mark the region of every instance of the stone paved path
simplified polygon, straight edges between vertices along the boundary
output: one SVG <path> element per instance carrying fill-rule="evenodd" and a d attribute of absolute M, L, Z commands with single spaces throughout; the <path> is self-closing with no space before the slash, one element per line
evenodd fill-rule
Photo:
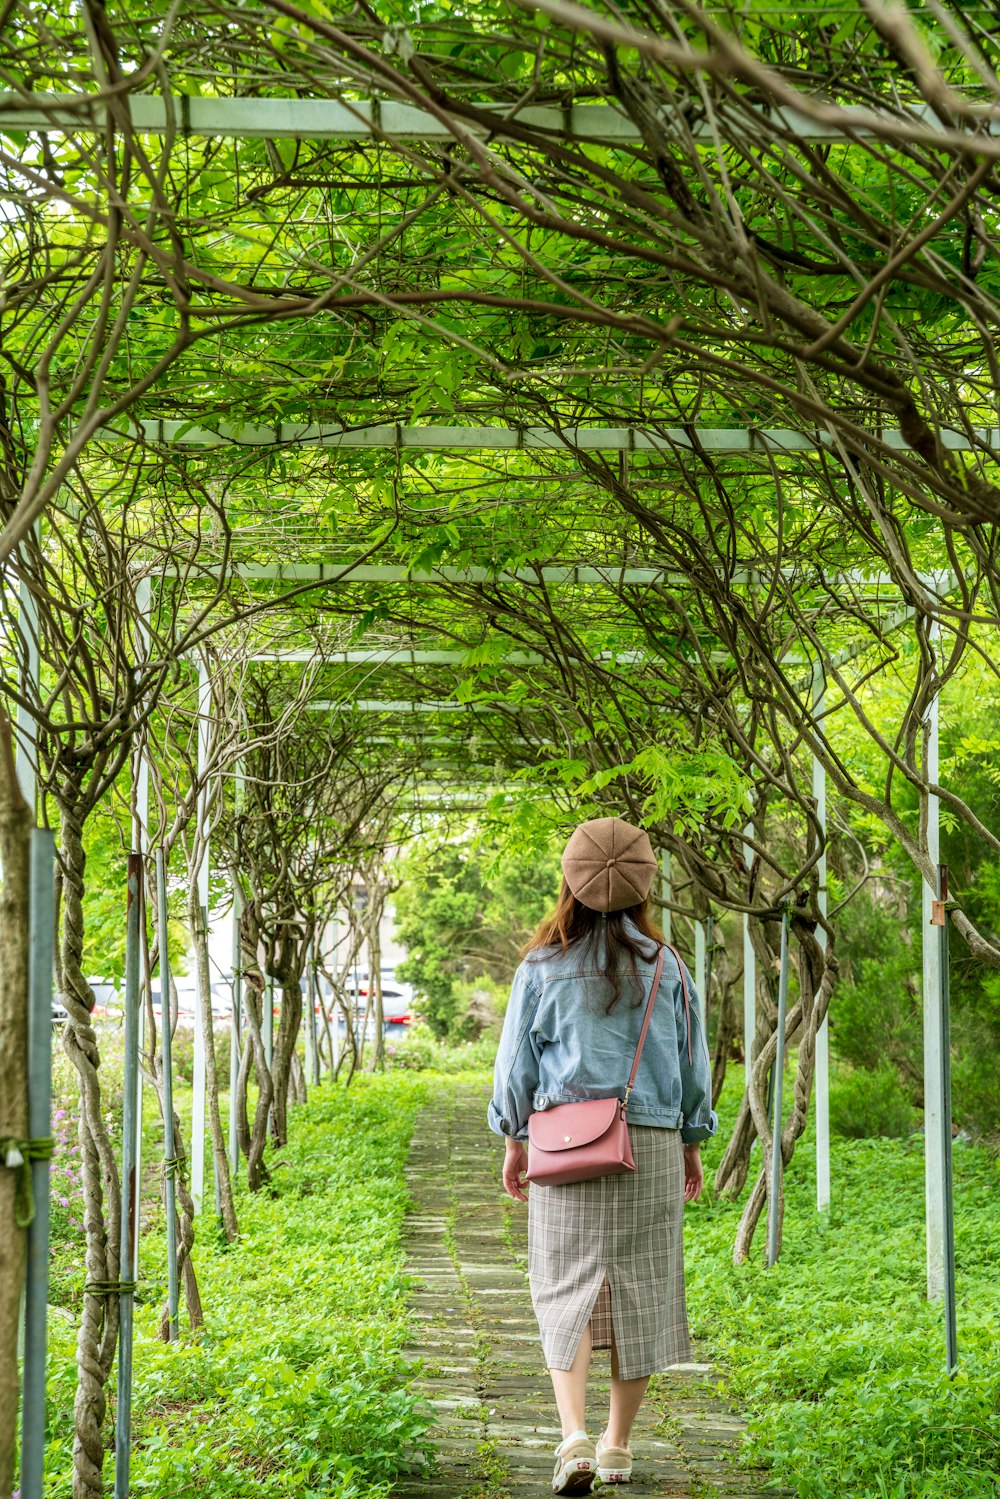
<path fill-rule="evenodd" d="M 498 1186 L 503 1144 L 485 1129 L 485 1100 L 479 1090 L 461 1089 L 451 1098 L 441 1098 L 426 1112 L 416 1134 L 407 1174 L 415 1204 L 408 1222 L 408 1271 L 414 1277 L 413 1310 L 420 1331 L 407 1354 L 420 1362 L 422 1388 L 439 1413 L 434 1438 L 441 1458 L 436 1471 L 402 1481 L 395 1492 L 402 1499 L 538 1499 L 551 1493 L 552 1450 L 561 1437 L 550 1384 L 544 1365 L 526 1279 L 526 1209 L 507 1198 Z M 753 1499 L 777 1493 L 754 1475 L 736 1467 L 733 1458 L 742 1424 L 713 1387 L 710 1364 L 693 1364 L 659 1376 L 657 1398 L 646 1400 L 634 1433 L 635 1481 L 623 1494 L 671 1499 Z M 590 1430 L 599 1430 L 607 1398 L 608 1354 L 596 1354 L 591 1386 Z"/>

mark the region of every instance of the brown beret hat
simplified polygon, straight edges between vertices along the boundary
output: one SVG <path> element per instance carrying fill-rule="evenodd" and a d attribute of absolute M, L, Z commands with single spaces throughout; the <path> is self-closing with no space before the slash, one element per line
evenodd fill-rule
<path fill-rule="evenodd" d="M 642 903 L 648 894 L 657 868 L 657 863 L 647 833 L 618 818 L 607 817 L 582 823 L 573 833 L 562 856 L 562 869 L 571 892 L 585 907 L 602 912 L 616 912 Z"/>

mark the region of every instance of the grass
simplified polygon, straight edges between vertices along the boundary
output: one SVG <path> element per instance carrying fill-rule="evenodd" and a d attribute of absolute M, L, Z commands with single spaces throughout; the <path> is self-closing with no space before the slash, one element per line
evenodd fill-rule
<path fill-rule="evenodd" d="M 164 1291 L 162 1236 L 157 1228 L 144 1239 L 142 1299 L 137 1312 L 131 1493 L 185 1499 L 265 1499 L 292 1494 L 301 1499 L 381 1499 L 414 1453 L 424 1448 L 433 1413 L 410 1388 L 400 1353 L 407 1334 L 406 1282 L 402 1270 L 401 1228 L 408 1201 L 403 1172 L 415 1116 L 429 1088 L 421 1076 L 357 1077 L 348 1092 L 328 1086 L 295 1114 L 292 1139 L 275 1171 L 273 1194 L 240 1195 L 241 1240 L 228 1247 L 213 1235 L 208 1218 L 202 1221 L 195 1261 L 208 1321 L 202 1336 L 165 1346 L 155 1334 Z M 73 1328 L 67 1319 L 53 1319 L 46 1499 L 68 1499 L 70 1492 L 70 1435 L 74 1383 Z"/>
<path fill-rule="evenodd" d="M 299 1111 L 270 1194 L 240 1194 L 241 1241 L 227 1248 L 202 1220 L 196 1262 L 208 1320 L 203 1337 L 167 1347 L 154 1335 L 164 1288 L 161 1219 L 144 1239 L 136 1350 L 134 1494 L 210 1498 L 384 1499 L 409 1460 L 424 1448 L 432 1414 L 412 1391 L 400 1354 L 408 1330 L 400 1232 L 407 1202 L 403 1170 L 416 1113 L 444 1075 L 428 1070 L 357 1077 L 347 1093 L 326 1085 Z M 734 1403 L 750 1420 L 741 1458 L 802 1499 L 1000 1499 L 1000 1163 L 988 1150 L 964 1143 L 955 1146 L 956 1234 L 960 1368 L 951 1380 L 944 1373 L 943 1313 L 925 1298 L 922 1137 L 832 1141 L 832 1209 L 816 1213 L 813 1139 L 806 1133 L 787 1174 L 784 1243 L 779 1265 L 766 1269 L 762 1220 L 750 1263 L 733 1267 L 731 1249 L 742 1204 L 704 1199 L 686 1211 L 686 1266 L 691 1330 L 725 1375 Z M 46 1499 L 69 1499 L 74 1318 L 58 1309 L 53 1317 Z M 504 1484 L 495 1454 L 479 1476 L 487 1493 Z M 723 1119 L 734 1113 L 740 1080 L 734 1075 L 721 1103 Z M 709 1182 L 722 1147 L 713 1141 L 704 1150 Z M 66 1272 L 67 1301 L 75 1301 L 77 1269 Z"/>
<path fill-rule="evenodd" d="M 1000 1162 L 985 1148 L 956 1143 L 954 1157 L 960 1370 L 950 1380 L 944 1370 L 943 1304 L 925 1300 L 923 1139 L 832 1139 L 832 1208 L 822 1215 L 815 1210 L 814 1138 L 807 1131 L 787 1174 L 784 1237 L 780 1262 L 770 1271 L 763 1265 L 765 1226 L 761 1219 L 750 1262 L 734 1267 L 730 1254 L 742 1203 L 712 1202 L 709 1194 L 686 1214 L 686 1268 L 692 1332 L 725 1372 L 735 1404 L 750 1417 L 743 1459 L 770 1468 L 776 1485 L 788 1487 L 804 1499 L 996 1499 L 1000 1492 L 1000 1212 Z M 703 1151 L 709 1182 L 722 1147 L 714 1142 Z M 722 1102 L 723 1116 L 731 1115 L 738 1097 L 735 1077 Z"/>

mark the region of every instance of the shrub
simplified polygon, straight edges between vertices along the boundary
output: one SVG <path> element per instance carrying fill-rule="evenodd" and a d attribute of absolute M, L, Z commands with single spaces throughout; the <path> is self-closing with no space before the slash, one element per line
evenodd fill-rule
<path fill-rule="evenodd" d="M 900 1081 L 896 1069 L 888 1062 L 873 1069 L 842 1070 L 831 1077 L 830 1096 L 830 1127 L 833 1132 L 845 1137 L 859 1139 L 874 1136 L 901 1138 L 912 1134 L 917 1124 L 916 1113 Z"/>
<path fill-rule="evenodd" d="M 386 1038 L 385 1055 L 387 1067 L 414 1071 L 436 1071 L 448 1074 L 461 1071 L 491 1068 L 495 1059 L 497 1043 L 497 1033 L 489 1032 L 474 1041 L 454 1043 L 441 1040 L 425 1022 L 415 1022 L 402 1037 Z"/>
<path fill-rule="evenodd" d="M 401 1036 L 390 1036 L 385 1039 L 384 1056 L 388 1066 L 405 1070 L 420 1071 L 438 1068 L 444 1047 L 426 1022 L 418 1021 L 407 1027 Z"/>
<path fill-rule="evenodd" d="M 192 1086 L 194 1069 L 194 1030 L 192 1024 L 180 1023 L 174 1032 L 171 1049 L 173 1069 L 175 1081 L 183 1085 Z M 228 1091 L 230 1071 L 230 1032 L 228 1023 L 223 1027 L 216 1027 L 214 1031 L 214 1048 L 219 1091 Z"/>

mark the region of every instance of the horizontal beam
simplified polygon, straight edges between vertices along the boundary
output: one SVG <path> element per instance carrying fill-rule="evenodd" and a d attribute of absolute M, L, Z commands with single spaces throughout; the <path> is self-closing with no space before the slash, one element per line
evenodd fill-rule
<path fill-rule="evenodd" d="M 402 802 L 394 809 L 403 814 L 416 815 L 421 813 L 444 814 L 457 810 L 469 810 L 482 808 L 485 804 L 484 796 L 480 795 L 456 795 L 443 802 Z M 504 794 L 511 794 L 505 790 Z"/>
<path fill-rule="evenodd" d="M 300 664 L 353 664 L 371 666 L 470 665 L 469 657 L 477 648 L 471 646 L 464 650 L 390 648 L 366 650 L 280 650 L 255 653 L 248 657 L 250 661 Z M 538 652 L 513 650 L 494 661 L 478 664 L 492 666 L 545 665 L 547 658 Z M 656 658 L 635 650 L 616 653 L 604 651 L 591 658 L 597 661 L 617 661 L 623 664 L 638 664 L 644 660 Z"/>
<path fill-rule="evenodd" d="M 231 563 L 228 570 L 233 576 L 251 582 L 363 584 L 367 583 L 452 584 L 513 583 L 534 585 L 585 586 L 689 586 L 692 580 L 685 574 L 659 566 L 635 567 L 611 563 L 604 566 L 557 564 L 528 568 L 505 569 L 501 567 L 441 565 L 425 569 L 394 564 L 355 563 L 349 559 L 320 563 Z M 870 602 L 877 601 L 876 594 L 887 589 L 898 593 L 899 583 L 888 575 L 867 576 L 854 570 L 838 575 L 837 581 L 853 586 Z M 215 577 L 225 570 L 218 564 L 156 567 L 155 579 Z M 739 587 L 769 586 L 775 576 L 772 569 L 737 569 L 726 580 Z M 920 575 L 926 586 L 934 588 L 942 574 Z M 793 568 L 780 569 L 780 576 L 793 577 L 800 570 Z"/>
<path fill-rule="evenodd" d="M 475 793 L 485 797 L 501 792 L 512 794 L 519 792 L 523 794 L 530 789 L 551 789 L 543 782 L 528 783 L 526 779 L 503 781 L 499 782 L 495 781 L 471 779 L 463 769 L 454 780 L 444 777 L 411 787 L 407 785 L 405 790 L 421 796 L 442 795 L 449 795 L 455 787 L 467 793 Z"/>
<path fill-rule="evenodd" d="M 359 699 L 355 700 L 329 700 L 317 699 L 305 705 L 306 711 L 329 712 L 395 713 L 399 714 L 420 713 L 464 712 L 471 708 L 497 708 L 502 704 L 491 702 L 462 703 L 450 700 L 428 700 L 424 701 Z"/>
<path fill-rule="evenodd" d="M 309 650 L 278 650 L 253 653 L 248 659 L 255 662 L 336 664 L 381 665 L 397 665 L 404 666 L 465 664 L 474 646 L 464 650 L 382 648 L 326 651 L 320 647 Z M 514 664 L 540 664 L 543 659 L 539 654 L 521 651 L 508 653 L 502 660 Z"/>
<path fill-rule="evenodd" d="M 701 450 L 718 455 L 783 454 L 813 453 L 834 448 L 836 440 L 828 434 L 784 428 L 671 427 L 658 432 L 636 427 L 574 427 L 561 432 L 542 427 L 467 426 L 428 424 L 414 427 L 388 423 L 356 428 L 324 423 L 279 422 L 267 426 L 221 422 L 202 424 L 182 420 L 146 418 L 105 432 L 104 439 L 135 440 L 138 436 L 150 443 L 214 448 L 225 447 L 317 446 L 361 450 L 409 449 L 423 451 L 560 451 L 569 449 L 671 453 Z M 954 429 L 941 429 L 942 446 L 955 451 L 1000 450 L 1000 427 L 976 427 L 970 434 Z M 891 449 L 905 453 L 912 449 L 897 430 L 871 434 Z"/>
<path fill-rule="evenodd" d="M 392 100 L 355 100 L 295 98 L 168 96 L 131 94 L 121 101 L 129 105 L 133 127 L 138 133 L 163 134 L 169 128 L 184 136 L 248 139 L 306 139 L 365 143 L 381 140 L 444 142 L 455 138 L 449 124 L 426 109 Z M 458 119 L 459 130 L 482 137 L 511 138 L 513 125 L 542 133 L 612 144 L 638 143 L 643 138 L 634 122 L 610 105 L 590 104 L 566 107 L 526 106 L 507 112 L 491 112 L 483 124 Z M 0 128 L 53 133 L 73 133 L 104 128 L 108 112 L 100 98 L 67 94 L 19 94 L 4 92 L 0 94 Z M 833 141 L 884 129 L 889 124 L 913 123 L 933 130 L 942 128 L 930 108 L 922 105 L 899 117 L 855 108 L 844 111 L 844 129 L 816 122 L 790 108 L 757 112 L 760 132 L 773 140 L 783 131 L 802 140 Z M 690 126 L 695 139 L 714 143 L 718 120 L 725 124 L 726 108 L 720 104 L 712 121 L 697 121 Z M 748 122 L 743 112 L 734 115 L 731 124 L 747 136 Z"/>
<path fill-rule="evenodd" d="M 681 575 L 670 574 L 663 568 L 556 566 L 507 570 L 479 566 L 457 567 L 442 566 L 420 571 L 398 565 L 356 564 L 346 561 L 342 563 L 297 564 L 266 564 L 232 563 L 229 571 L 247 581 L 272 581 L 292 584 L 307 582 L 451 584 L 469 584 L 499 582 L 570 585 L 577 584 L 601 585 L 650 584 L 666 581 L 673 576 L 677 582 L 685 581 Z M 157 578 L 177 577 L 182 571 L 187 579 L 200 574 L 213 577 L 223 569 L 212 565 L 193 569 L 165 568 L 156 570 Z"/>

